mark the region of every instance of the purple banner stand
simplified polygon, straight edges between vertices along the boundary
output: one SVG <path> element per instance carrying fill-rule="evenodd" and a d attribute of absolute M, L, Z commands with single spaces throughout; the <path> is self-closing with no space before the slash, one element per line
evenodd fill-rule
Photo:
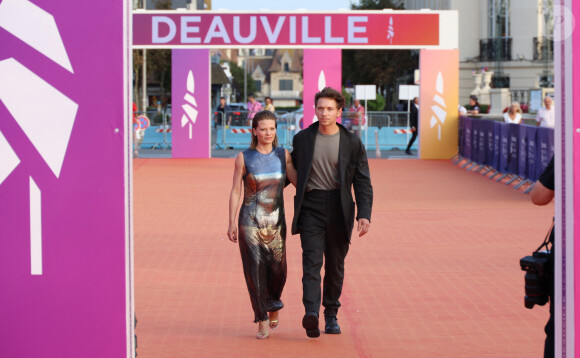
<path fill-rule="evenodd" d="M 341 49 L 303 49 L 303 104 L 304 112 L 302 130 L 317 120 L 315 116 L 314 105 L 314 95 L 325 87 L 331 87 L 341 92 L 342 58 L 342 54 Z"/>
<path fill-rule="evenodd" d="M 536 143 L 537 139 L 537 131 L 538 127 L 529 126 L 525 126 L 527 142 L 527 163 L 526 178 L 531 180 L 535 182 L 539 177 L 537 174 L 537 147 Z"/>
<path fill-rule="evenodd" d="M 485 150 L 486 154 L 486 160 L 485 164 L 490 166 L 493 164 L 494 160 L 494 150 L 493 152 L 494 144 L 494 123 L 496 122 L 491 121 L 487 121 L 485 127 L 486 125 L 486 134 L 485 138 L 486 144 Z"/>
<path fill-rule="evenodd" d="M 501 145 L 499 156 L 499 170 L 502 174 L 508 172 L 509 150 L 509 127 L 506 123 L 501 123 L 501 140 L 500 147 Z"/>
<path fill-rule="evenodd" d="M 509 144 L 508 165 L 507 167 L 509 172 L 513 174 L 518 174 L 518 167 L 519 163 L 518 159 L 519 151 L 519 138 L 520 132 L 519 125 L 515 124 L 508 124 L 508 128 L 509 138 L 508 140 Z"/>
<path fill-rule="evenodd" d="M 525 125 L 519 125 L 519 137 L 518 160 L 518 170 L 517 172 L 518 176 L 525 178 L 526 176 L 527 154 L 527 147 L 528 143 L 526 127 Z"/>
<path fill-rule="evenodd" d="M 130 356 L 132 317 L 131 311 L 129 189 L 130 178 L 129 83 L 128 15 L 129 7 L 126 1 L 76 2 L 57 0 L 1 0 L 0 5 L 0 167 L 0 273 L 2 288 L 0 299 L 0 357 L 73 357 L 116 358 Z"/>
<path fill-rule="evenodd" d="M 546 167 L 551 159 L 554 152 L 554 130 L 549 128 L 541 127 L 537 127 L 537 152 L 538 150 L 537 158 L 536 175 L 539 179 L 540 174 Z"/>
<path fill-rule="evenodd" d="M 472 160 L 472 129 L 473 121 L 469 119 L 467 119 L 464 123 L 464 133 L 463 137 L 464 141 L 464 157 L 468 159 Z"/>
<path fill-rule="evenodd" d="M 492 154 L 492 159 L 491 166 L 499 172 L 500 164 L 499 166 L 500 161 L 499 161 L 501 150 L 502 128 L 502 123 L 493 121 L 493 143 Z M 489 151 L 487 155 L 490 155 Z"/>
<path fill-rule="evenodd" d="M 458 151 L 461 156 L 465 157 L 465 151 L 464 153 L 465 147 L 464 141 L 465 139 L 465 121 L 469 119 L 464 116 L 459 116 L 458 126 L 459 124 L 458 133 Z"/>
<path fill-rule="evenodd" d="M 172 158 L 210 158 L 211 154 L 210 144 L 211 128 L 210 124 L 211 112 L 210 95 L 211 91 L 210 70 L 210 58 L 208 49 L 172 49 Z"/>
<path fill-rule="evenodd" d="M 487 124 L 491 122 L 487 121 L 480 121 L 479 125 L 478 138 L 478 163 L 482 164 L 486 164 L 487 144 Z"/>
<path fill-rule="evenodd" d="M 475 162 L 478 162 L 479 156 L 479 133 L 481 120 L 475 119 L 473 121 L 472 119 L 471 134 L 472 143 L 471 148 L 471 160 Z"/>

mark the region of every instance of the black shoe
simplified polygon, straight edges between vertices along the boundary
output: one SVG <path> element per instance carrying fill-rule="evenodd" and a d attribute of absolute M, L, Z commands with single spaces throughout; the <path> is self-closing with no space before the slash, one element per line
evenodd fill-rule
<path fill-rule="evenodd" d="M 412 152 L 410 150 L 406 150 L 405 153 L 409 155 L 412 155 Z"/>
<path fill-rule="evenodd" d="M 325 314 L 325 323 L 326 321 L 325 329 L 325 333 L 328 334 L 341 334 L 340 326 L 338 325 L 336 316 L 326 316 Z"/>
<path fill-rule="evenodd" d="M 311 338 L 315 338 L 320 336 L 319 323 L 318 315 L 315 313 L 311 312 L 307 312 L 303 318 L 302 323 L 303 327 L 305 328 L 307 336 Z"/>

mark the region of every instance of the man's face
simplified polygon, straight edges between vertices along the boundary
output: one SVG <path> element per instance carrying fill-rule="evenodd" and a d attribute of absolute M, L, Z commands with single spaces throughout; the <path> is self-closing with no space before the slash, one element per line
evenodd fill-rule
<path fill-rule="evenodd" d="M 419 105 L 419 99 L 417 98 L 414 99 L 414 104 L 417 105 Z"/>
<path fill-rule="evenodd" d="M 254 103 L 255 101 L 256 100 L 252 97 L 248 97 L 249 102 Z"/>
<path fill-rule="evenodd" d="M 316 116 L 321 126 L 333 126 L 336 124 L 337 120 L 342 114 L 342 108 L 339 109 L 337 103 L 334 99 L 328 98 L 323 98 L 318 99 L 315 110 Z"/>
<path fill-rule="evenodd" d="M 545 105 L 546 108 L 549 109 L 551 108 L 552 100 L 550 97 L 546 97 L 544 101 Z"/>
<path fill-rule="evenodd" d="M 225 104 L 225 99 L 220 99 L 220 105 L 222 108 Z"/>

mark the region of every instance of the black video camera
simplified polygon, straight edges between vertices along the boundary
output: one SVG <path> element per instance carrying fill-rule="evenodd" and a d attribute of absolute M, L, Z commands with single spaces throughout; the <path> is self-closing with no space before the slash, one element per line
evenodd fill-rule
<path fill-rule="evenodd" d="M 521 270 L 526 271 L 525 278 L 525 296 L 524 303 L 526 308 L 532 309 L 535 304 L 542 306 L 548 303 L 550 291 L 550 283 L 552 279 L 552 261 L 550 251 L 535 251 L 532 256 L 527 256 L 521 259 L 520 262 Z"/>

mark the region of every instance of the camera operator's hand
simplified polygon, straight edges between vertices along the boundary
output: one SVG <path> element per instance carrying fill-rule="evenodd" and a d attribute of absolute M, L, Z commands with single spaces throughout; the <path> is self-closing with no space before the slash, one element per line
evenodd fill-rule
<path fill-rule="evenodd" d="M 530 194 L 532 202 L 536 205 L 546 205 L 551 202 L 554 197 L 554 191 L 546 187 L 538 180 L 535 184 Z"/>

